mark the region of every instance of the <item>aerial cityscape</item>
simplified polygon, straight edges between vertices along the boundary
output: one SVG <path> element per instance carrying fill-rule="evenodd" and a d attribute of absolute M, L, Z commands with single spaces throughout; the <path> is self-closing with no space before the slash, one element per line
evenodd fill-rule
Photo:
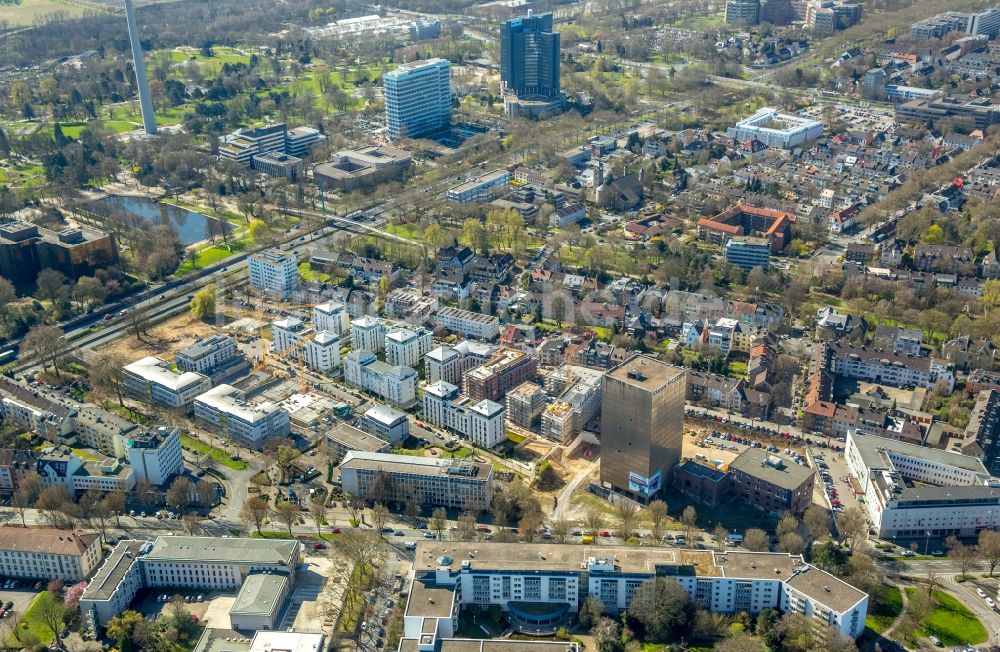
<path fill-rule="evenodd" d="M 81 652 L 781 652 L 1000 651 L 1000 56 L 1000 4 L 987 0 L 391 0 L 0 0 L 0 650 Z"/>

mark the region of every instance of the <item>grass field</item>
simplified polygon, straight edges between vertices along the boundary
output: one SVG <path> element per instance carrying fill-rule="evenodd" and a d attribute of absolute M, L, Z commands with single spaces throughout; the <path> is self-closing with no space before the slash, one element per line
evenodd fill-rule
<path fill-rule="evenodd" d="M 198 269 L 214 264 L 242 251 L 246 248 L 248 239 L 241 237 L 230 241 L 228 245 L 222 244 L 218 244 L 207 246 L 199 250 L 196 261 Z M 190 257 L 187 257 L 175 273 L 175 276 L 180 277 L 192 272 L 196 269 Z"/>
<path fill-rule="evenodd" d="M 967 645 L 974 645 L 987 641 L 987 633 L 981 622 L 963 605 L 955 598 L 941 591 L 934 591 L 932 595 L 936 604 L 935 608 L 923 621 L 923 627 L 917 634 L 923 636 L 929 636 L 933 635 L 940 639 L 944 646 Z M 912 597 L 918 589 L 913 588 L 906 588 L 907 595 Z"/>
<path fill-rule="evenodd" d="M 19 625 L 24 630 L 23 624 L 27 624 L 27 629 L 36 635 L 40 643 L 45 644 L 50 643 L 54 637 L 52 632 L 44 623 L 41 616 L 41 612 L 44 602 L 54 600 L 48 591 L 41 591 L 36 597 L 29 608 L 24 613 Z"/>
<path fill-rule="evenodd" d="M 229 453 L 185 434 L 181 434 L 181 440 L 182 446 L 208 456 L 212 459 L 221 464 L 235 470 L 243 470 L 248 467 L 248 463 L 244 460 L 232 460 Z"/>
<path fill-rule="evenodd" d="M 62 11 L 70 17 L 77 17 L 82 16 L 85 10 L 82 6 L 72 4 L 58 0 L 21 0 L 20 4 L 4 4 L 0 10 L 0 15 L 12 26 L 29 26 L 33 24 L 36 18 Z"/>
<path fill-rule="evenodd" d="M 867 628 L 872 630 L 875 634 L 880 634 L 892 624 L 898 616 L 902 608 L 902 599 L 901 592 L 897 587 L 886 586 L 884 597 L 869 611 L 866 623 Z"/>

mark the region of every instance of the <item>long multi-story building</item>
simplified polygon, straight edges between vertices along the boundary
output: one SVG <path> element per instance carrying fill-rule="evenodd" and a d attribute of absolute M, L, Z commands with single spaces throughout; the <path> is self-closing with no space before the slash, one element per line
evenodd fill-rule
<path fill-rule="evenodd" d="M 748 271 L 756 267 L 760 267 L 766 271 L 769 266 L 771 251 L 771 244 L 767 239 L 755 237 L 733 237 L 728 240 L 724 246 L 724 256 L 726 261 Z"/>
<path fill-rule="evenodd" d="M 599 598 L 606 612 L 614 617 L 630 608 L 633 597 L 643 584 L 661 577 L 676 581 L 700 608 L 719 614 L 758 613 L 766 609 L 797 613 L 832 628 L 845 637 L 855 638 L 863 634 L 869 596 L 849 584 L 805 562 L 801 556 L 783 553 L 725 552 L 605 546 L 577 546 L 480 542 L 468 543 L 447 541 L 418 543 L 404 622 L 404 636 L 428 642 L 426 649 L 453 634 L 462 607 L 500 607 L 518 630 L 552 632 L 567 616 L 576 613 L 587 596 Z"/>
<path fill-rule="evenodd" d="M 338 467 L 344 492 L 362 499 L 388 503 L 406 503 L 415 499 L 420 505 L 441 507 L 477 512 L 489 510 L 493 493 L 493 469 L 490 463 L 478 463 L 466 460 L 440 459 L 349 450 Z M 390 478 L 388 483 L 376 482 L 376 477 L 384 473 Z"/>
<path fill-rule="evenodd" d="M 251 288 L 263 293 L 285 298 L 298 287 L 298 259 L 296 254 L 292 252 L 285 252 L 278 249 L 270 249 L 251 255 L 248 260 L 248 281 Z"/>
<path fill-rule="evenodd" d="M 865 497 L 863 504 L 879 538 L 973 537 L 983 529 L 997 529 L 1000 525 L 1000 481 L 990 476 L 979 458 L 886 438 L 849 431 L 846 440 L 844 459 Z"/>
<path fill-rule="evenodd" d="M 467 438 L 480 448 L 494 448 L 507 438 L 504 423 L 505 408 L 498 403 L 488 400 L 475 401 L 469 397 L 461 395 L 457 387 L 442 381 L 425 386 L 423 396 L 423 416 L 427 421 L 456 433 Z"/>
<path fill-rule="evenodd" d="M 235 387 L 223 384 L 198 396 L 194 402 L 194 413 L 196 418 L 225 435 L 252 449 L 259 449 L 265 439 L 274 436 L 283 437 L 290 435 L 290 418 L 288 412 L 278 405 L 269 401 L 259 402 L 251 402 L 245 399 L 243 392 Z"/>
<path fill-rule="evenodd" d="M 353 450 L 380 453 L 388 453 L 390 448 L 390 442 L 375 435 L 364 431 L 342 422 L 326 433 L 326 441 L 332 458 L 338 463 L 348 452 Z"/>
<path fill-rule="evenodd" d="M 1000 32 L 1000 8 L 992 8 L 981 12 L 966 13 L 950 11 L 919 21 L 911 26 L 911 36 L 916 39 L 921 38 L 940 38 L 953 31 L 964 32 L 973 35 L 983 35 L 990 39 L 995 38 Z"/>
<path fill-rule="evenodd" d="M 425 370 L 425 378 L 429 384 L 442 380 L 454 385 L 460 385 L 465 372 L 482 364 L 492 356 L 496 349 L 493 345 L 468 340 L 464 340 L 452 346 L 441 346 L 427 353 L 424 358 Z"/>
<path fill-rule="evenodd" d="M 381 146 L 369 146 L 357 149 L 337 151 L 333 156 L 331 161 L 316 166 L 313 170 L 314 181 L 324 190 L 349 192 L 357 189 L 368 188 L 401 176 L 410 165 L 412 158 L 409 152 L 396 148 Z"/>
<path fill-rule="evenodd" d="M 0 418 L 28 429 L 51 441 L 58 441 L 72 433 L 75 427 L 76 410 L 69 407 L 56 399 L 0 374 Z"/>
<path fill-rule="evenodd" d="M 174 372 L 168 362 L 153 356 L 147 356 L 124 367 L 123 386 L 126 393 L 140 399 L 170 408 L 188 408 L 197 396 L 210 389 L 212 384 L 210 379 L 200 373 L 192 372 Z"/>
<path fill-rule="evenodd" d="M 507 189 L 511 179 L 509 171 L 505 169 L 497 169 L 463 183 L 447 190 L 446 195 L 446 200 L 458 203 L 485 202 L 495 199 Z"/>
<path fill-rule="evenodd" d="M 897 354 L 890 351 L 882 350 L 840 342 L 825 344 L 825 349 L 821 348 L 818 355 L 822 356 L 824 350 L 828 352 L 826 358 L 830 371 L 835 374 L 877 383 L 882 383 L 898 387 L 909 386 L 917 386 L 929 389 L 942 382 L 948 394 L 954 389 L 955 380 L 952 364 L 944 359 Z"/>
<path fill-rule="evenodd" d="M 782 113 L 778 109 L 766 107 L 760 109 L 749 117 L 742 120 L 727 130 L 727 134 L 741 143 L 755 139 L 772 148 L 790 149 L 821 137 L 823 133 L 823 124 L 815 120 Z"/>
<path fill-rule="evenodd" d="M 300 544 L 296 541 L 271 540 L 235 537 L 225 538 L 184 536 L 156 537 L 154 542 L 130 540 L 120 541 L 90 582 L 80 601 L 81 612 L 95 630 L 128 607 L 141 588 L 175 588 L 232 591 L 242 586 L 247 578 L 260 573 L 281 575 L 293 586 L 297 575 Z"/>
<path fill-rule="evenodd" d="M 479 366 L 465 372 L 463 376 L 463 389 L 468 396 L 478 401 L 485 399 L 496 402 L 503 401 L 506 393 L 522 383 L 533 379 L 537 374 L 537 360 L 520 350 L 511 348 L 500 348 L 491 359 Z"/>
<path fill-rule="evenodd" d="M 390 139 L 426 137 L 443 132 L 450 126 L 452 106 L 450 76 L 450 62 L 444 59 L 435 58 L 404 64 L 384 75 L 384 88 L 386 123 Z"/>
<path fill-rule="evenodd" d="M 451 331 L 473 338 L 486 341 L 495 341 L 499 336 L 499 321 L 498 317 L 451 307 L 447 307 L 439 310 L 436 316 L 436 325 Z"/>
<path fill-rule="evenodd" d="M 725 21 L 727 24 L 748 25 L 757 25 L 760 21 L 760 0 L 727 0 L 725 7 Z"/>
<path fill-rule="evenodd" d="M 1000 391 L 993 389 L 987 389 L 979 392 L 965 431 L 965 436 L 961 452 L 979 457 L 991 475 L 1000 476 Z"/>
<path fill-rule="evenodd" d="M 390 365 L 377 359 L 374 354 L 366 350 L 353 350 L 344 359 L 344 380 L 349 384 L 370 393 L 391 404 L 405 408 L 414 404 L 417 399 L 417 372 L 410 367 Z"/>
<path fill-rule="evenodd" d="M 413 367 L 418 366 L 421 359 L 430 352 L 434 343 L 432 333 L 423 327 L 407 328 L 397 327 L 387 330 L 385 337 L 386 361 L 391 365 L 399 365 Z"/>
<path fill-rule="evenodd" d="M 669 365 L 649 356 L 635 355 L 603 376 L 600 477 L 602 484 L 645 501 L 658 494 L 669 480 L 669 475 L 680 459 L 683 434 L 683 415 L 686 384 L 684 369 Z"/>
<path fill-rule="evenodd" d="M 124 443 L 131 433 L 139 432 L 143 429 L 138 425 L 122 417 L 98 407 L 84 405 L 78 412 L 75 419 L 76 444 L 99 450 L 106 455 L 122 458 L 125 454 Z"/>
<path fill-rule="evenodd" d="M 87 577 L 103 557 L 100 534 L 96 533 L 41 528 L 2 527 L 0 531 L 0 573 L 5 577 L 43 579 L 57 578 L 69 583 L 81 581 Z"/>

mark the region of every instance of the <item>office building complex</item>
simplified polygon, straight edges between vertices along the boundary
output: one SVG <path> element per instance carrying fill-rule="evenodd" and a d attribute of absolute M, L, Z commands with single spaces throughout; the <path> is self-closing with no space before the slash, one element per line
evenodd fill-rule
<path fill-rule="evenodd" d="M 748 25 L 757 25 L 760 20 L 760 10 L 761 8 L 759 0 L 727 0 L 725 7 L 725 21 L 727 24 Z"/>
<path fill-rule="evenodd" d="M 772 148 L 790 149 L 821 137 L 823 133 L 823 124 L 815 120 L 782 113 L 777 109 L 765 107 L 758 110 L 753 115 L 738 122 L 735 126 L 728 129 L 726 134 L 742 143 L 754 139 Z"/>
<path fill-rule="evenodd" d="M 496 402 L 503 401 L 507 392 L 524 382 L 533 379 L 537 374 L 537 360 L 520 350 L 511 348 L 500 348 L 489 361 L 464 373 L 463 380 L 463 389 L 466 394 L 477 401 L 487 399 Z"/>
<path fill-rule="evenodd" d="M 679 463 L 682 442 L 685 387 L 685 371 L 647 356 L 637 355 L 609 371 L 604 377 L 602 389 L 602 412 L 600 476 L 602 484 L 645 501 L 657 494 L 669 479 L 670 471 Z"/>
<path fill-rule="evenodd" d="M 465 372 L 480 365 L 492 356 L 496 349 L 493 345 L 468 340 L 464 340 L 452 346 L 441 346 L 427 353 L 425 357 L 425 377 L 428 383 L 434 383 L 440 380 L 456 385 L 460 385 Z"/>
<path fill-rule="evenodd" d="M 566 102 L 560 87 L 560 34 L 553 31 L 553 14 L 547 13 L 535 16 L 529 11 L 527 16 L 516 17 L 504 22 L 500 29 L 500 73 L 505 95 L 505 109 L 508 115 L 524 115 L 530 117 L 538 117 L 561 110 Z"/>
<path fill-rule="evenodd" d="M 343 491 L 364 500 L 375 500 L 379 502 L 404 504 L 413 500 L 422 505 L 479 512 L 489 510 L 493 493 L 493 469 L 490 463 L 478 463 L 465 460 L 440 459 L 390 454 L 349 451 L 341 463 L 339 469 Z M 390 482 L 376 484 L 376 477 L 383 473 L 389 476 Z"/>
<path fill-rule="evenodd" d="M 481 448 L 494 448 L 507 438 L 504 425 L 504 406 L 489 400 L 475 401 L 469 397 L 461 395 L 457 387 L 443 381 L 425 386 L 423 397 L 423 418 L 431 423 L 456 433 L 468 439 L 475 445 Z"/>
<path fill-rule="evenodd" d="M 506 192 L 511 179 L 509 171 L 502 169 L 497 169 L 447 190 L 446 195 L 446 200 L 458 203 L 483 202 L 492 201 Z"/>
<path fill-rule="evenodd" d="M 101 536 L 97 533 L 89 533 L 43 528 L 0 527 L 0 572 L 4 577 L 15 578 L 47 579 L 58 578 L 70 584 L 85 579 L 102 559 Z"/>
<path fill-rule="evenodd" d="M 1000 124 L 1000 100 L 989 96 L 971 98 L 959 96 L 946 96 L 930 99 L 915 99 L 895 106 L 895 112 L 898 122 L 937 122 L 945 118 L 954 117 L 971 118 L 979 129 L 984 129 L 995 124 Z"/>
<path fill-rule="evenodd" d="M 724 256 L 726 261 L 748 271 L 756 267 L 760 267 L 766 270 L 768 269 L 771 250 L 771 244 L 767 239 L 754 237 L 733 237 L 728 240 L 724 246 Z"/>
<path fill-rule="evenodd" d="M 879 538 L 944 538 L 948 536 L 973 537 L 982 529 L 997 529 L 1000 525 L 1000 482 L 991 476 L 978 458 L 887 438 L 848 431 L 843 458 L 865 496 L 864 506 Z"/>
<path fill-rule="evenodd" d="M 335 427 L 326 433 L 326 440 L 332 459 L 338 464 L 347 453 L 352 450 L 376 453 L 388 453 L 390 449 L 390 442 L 377 436 L 345 423 L 338 423 Z"/>
<path fill-rule="evenodd" d="M 676 581 L 699 607 L 718 614 L 756 613 L 769 609 L 798 613 L 854 639 L 864 632 L 868 595 L 804 561 L 802 557 L 784 553 L 724 552 L 605 546 L 577 546 L 480 542 L 467 543 L 447 541 L 418 543 L 404 621 L 404 635 L 434 645 L 453 635 L 460 610 L 471 605 L 479 608 L 500 607 L 516 629 L 535 632 L 552 632 L 577 611 L 588 596 L 600 598 L 606 612 L 614 616 L 629 609 L 633 597 L 642 584 L 663 577 Z"/>
<path fill-rule="evenodd" d="M 412 329 L 398 327 L 387 330 L 385 337 L 386 361 L 391 365 L 398 365 L 416 367 L 424 356 L 429 353 L 434 344 L 432 333 L 421 327 L 416 327 Z"/>
<path fill-rule="evenodd" d="M 263 293 L 285 298 L 298 287 L 298 259 L 296 254 L 282 251 L 277 249 L 271 249 L 251 255 L 248 260 L 248 282 L 253 289 Z"/>
<path fill-rule="evenodd" d="M 1000 32 L 1000 8 L 992 8 L 981 12 L 966 13 L 951 11 L 928 18 L 913 24 L 911 28 L 911 35 L 915 38 L 940 38 L 952 31 L 964 32 L 973 35 L 983 35 L 990 39 L 995 38 Z"/>
<path fill-rule="evenodd" d="M 395 179 L 399 179 L 412 163 L 412 156 L 406 150 L 384 146 L 369 146 L 357 149 L 337 151 L 329 162 L 318 165 L 313 169 L 313 176 L 316 183 L 323 190 L 348 192 L 360 189 L 370 188 L 380 183 Z"/>
<path fill-rule="evenodd" d="M 291 182 L 297 182 L 302 178 L 303 168 L 302 159 L 280 152 L 271 152 L 262 154 L 257 154 L 252 157 L 252 165 L 253 169 L 269 176 L 279 178 L 284 178 Z"/>
<path fill-rule="evenodd" d="M 417 399 L 417 372 L 410 367 L 390 365 L 377 359 L 374 354 L 366 350 L 353 350 L 344 359 L 344 380 L 349 384 L 370 393 L 391 404 L 406 408 L 414 404 Z"/>
<path fill-rule="evenodd" d="M 384 88 L 386 123 L 389 137 L 394 140 L 400 138 L 419 138 L 433 135 L 447 130 L 450 125 L 452 107 L 450 77 L 450 62 L 444 59 L 435 58 L 405 64 L 384 75 Z"/>
<path fill-rule="evenodd" d="M 779 515 L 787 512 L 797 515 L 801 514 L 812 502 L 813 489 L 815 473 L 811 467 L 794 463 L 781 457 L 757 448 L 748 448 L 728 465 L 733 485 L 739 498 L 751 506 L 774 515 Z"/>
<path fill-rule="evenodd" d="M 195 417 L 219 433 L 230 437 L 251 449 L 259 449 L 265 439 L 273 436 L 284 437 L 290 435 L 290 418 L 288 412 L 278 405 L 269 401 L 252 402 L 245 399 L 243 392 L 232 386 L 223 384 L 198 396 L 193 404 Z"/>
<path fill-rule="evenodd" d="M 92 276 L 96 270 L 115 265 L 119 258 L 114 234 L 85 227 L 70 228 L 55 232 L 27 222 L 11 222 L 0 226 L 0 275 L 17 285 L 32 284 L 43 269 L 53 269 L 74 280 L 85 275 Z"/>
<path fill-rule="evenodd" d="M 219 155 L 221 159 L 229 160 L 272 176 L 283 176 L 289 179 L 291 174 L 301 177 L 302 167 L 301 159 L 308 154 L 312 147 L 321 137 L 317 129 L 309 127 L 300 127 L 288 129 L 285 123 L 274 123 L 265 126 L 251 129 L 243 128 L 224 138 L 219 147 Z"/>
<path fill-rule="evenodd" d="M 211 380 L 201 373 L 174 371 L 168 362 L 153 356 L 147 356 L 124 367 L 123 384 L 125 392 L 133 397 L 170 408 L 186 408 L 194 401 L 195 397 L 211 388 Z"/>
<path fill-rule="evenodd" d="M 154 542 L 130 540 L 120 541 L 90 582 L 81 599 L 80 606 L 83 616 L 95 631 L 126 608 L 142 588 L 158 588 L 230 591 L 240 588 L 249 578 L 259 575 L 266 577 L 281 576 L 294 586 L 299 559 L 299 542 L 235 537 L 225 538 L 185 536 L 156 537 Z"/>
<path fill-rule="evenodd" d="M 157 426 L 147 430 L 140 429 L 125 437 L 123 442 L 127 458 L 137 485 L 165 486 L 184 469 L 184 462 L 180 440 L 180 429 L 174 426 Z"/>

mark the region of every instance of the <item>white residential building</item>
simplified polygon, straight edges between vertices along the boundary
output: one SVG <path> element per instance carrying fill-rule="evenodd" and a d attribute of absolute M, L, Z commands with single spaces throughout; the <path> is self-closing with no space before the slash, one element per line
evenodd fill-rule
<path fill-rule="evenodd" d="M 148 484 L 154 486 L 165 486 L 175 476 L 183 471 L 184 467 L 179 427 L 174 426 L 157 426 L 148 430 L 140 430 L 132 433 L 123 441 L 129 464 L 132 468 L 136 484 Z"/>
<path fill-rule="evenodd" d="M 99 460 L 84 460 L 69 448 L 60 446 L 47 448 L 38 457 L 35 467 L 43 488 L 61 484 L 72 497 L 92 489 L 104 492 L 129 491 L 135 487 L 135 476 L 131 466 L 124 464 L 114 457 L 109 457 Z"/>
<path fill-rule="evenodd" d="M 362 431 L 375 436 L 392 444 L 399 444 L 409 436 L 409 422 L 407 414 L 384 405 L 374 405 L 365 412 L 360 421 L 359 425 Z"/>
<path fill-rule="evenodd" d="M 0 531 L 0 575 L 10 578 L 50 579 L 57 578 L 71 584 L 85 579 L 103 558 L 100 534 L 42 528 L 2 527 Z"/>
<path fill-rule="evenodd" d="M 468 439 L 481 448 L 493 448 L 502 442 L 506 436 L 504 416 L 505 412 L 504 406 L 486 399 L 476 402 L 466 396 L 461 395 L 457 387 L 443 381 L 439 381 L 425 387 L 423 397 L 423 415 L 425 420 L 456 433 Z"/>
<path fill-rule="evenodd" d="M 195 397 L 211 388 L 211 380 L 200 373 L 190 372 L 174 372 L 168 362 L 153 356 L 147 356 L 124 367 L 123 384 L 126 393 L 140 399 L 170 408 L 185 408 L 191 404 Z"/>
<path fill-rule="evenodd" d="M 190 345 L 178 351 L 175 356 L 176 366 L 182 371 L 200 373 L 209 377 L 214 370 L 222 366 L 229 361 L 240 357 L 240 353 L 233 338 L 223 335 L 212 335 L 197 340 Z"/>
<path fill-rule="evenodd" d="M 136 540 L 123 540 L 118 542 L 88 584 L 80 601 L 80 609 L 85 620 L 94 631 L 128 608 L 138 592 L 143 586 L 142 568 L 135 560 L 143 550 L 151 547 L 151 542 Z"/>
<path fill-rule="evenodd" d="M 298 259 L 295 253 L 284 252 L 277 249 L 271 249 L 251 255 L 248 260 L 248 279 L 250 287 L 263 293 L 285 298 L 298 287 Z"/>
<path fill-rule="evenodd" d="M 418 376 L 416 371 L 409 367 L 401 366 L 392 366 L 380 361 L 368 350 L 353 350 L 344 359 L 344 380 L 349 384 L 377 396 L 388 403 L 405 408 L 414 404 L 417 399 L 417 386 Z"/>
<path fill-rule="evenodd" d="M 20 425 L 50 440 L 56 440 L 68 435 L 73 431 L 76 412 L 56 399 L 4 376 L 0 375 L 0 418 Z"/>
<path fill-rule="evenodd" d="M 330 331 L 340 337 L 346 336 L 349 332 L 351 319 L 345 304 L 341 302 L 336 302 L 330 301 L 313 307 L 313 327 L 318 331 Z"/>
<path fill-rule="evenodd" d="M 772 148 L 789 149 L 821 137 L 824 129 L 822 122 L 811 119 L 782 113 L 777 109 L 764 107 L 727 130 L 727 134 L 741 143 L 755 139 Z"/>
<path fill-rule="evenodd" d="M 326 372 L 340 367 L 340 337 L 334 332 L 326 330 L 317 331 L 306 327 L 302 320 L 295 317 L 288 317 L 272 323 L 272 350 L 279 353 L 288 351 L 287 356 L 294 359 L 300 359 L 312 370 Z"/>
<path fill-rule="evenodd" d="M 198 396 L 194 402 L 195 417 L 226 435 L 251 448 L 258 449 L 264 440 L 272 436 L 284 437 L 290 435 L 290 416 L 281 406 L 268 401 L 253 403 L 245 400 L 243 392 L 231 385 L 221 385 Z"/>
<path fill-rule="evenodd" d="M 1000 528 L 1000 480 L 989 475 L 981 460 L 975 457 L 891 439 L 849 431 L 847 435 L 844 458 L 850 472 L 856 479 L 865 496 L 864 506 L 879 538 L 944 538 L 949 536 L 972 537 L 981 530 Z"/>
<path fill-rule="evenodd" d="M 464 372 L 484 363 L 491 358 L 497 347 L 492 345 L 468 340 L 464 340 L 452 346 L 441 346 L 430 351 L 424 356 L 425 370 L 425 378 L 428 383 L 434 383 L 440 380 L 456 385 L 460 385 Z"/>
<path fill-rule="evenodd" d="M 436 317 L 436 324 L 450 331 L 481 340 L 492 341 L 499 337 L 499 321 L 497 317 L 451 307 L 447 307 L 439 310 Z"/>
<path fill-rule="evenodd" d="M 383 350 L 385 345 L 386 326 L 377 318 L 366 315 L 352 321 L 350 325 L 351 333 L 351 346 L 354 351 L 368 351 L 372 353 L 377 353 Z"/>
<path fill-rule="evenodd" d="M 397 327 L 389 329 L 386 333 L 384 341 L 387 361 L 390 365 L 400 365 L 412 367 L 416 367 L 420 361 L 433 347 L 433 337 L 430 331 L 421 327 L 417 327 L 413 330 L 406 328 Z"/>
<path fill-rule="evenodd" d="M 603 546 L 474 542 L 419 542 L 403 625 L 405 639 L 431 640 L 450 637 L 457 628 L 458 615 L 464 606 L 500 607 L 517 628 L 544 631 L 558 626 L 561 618 L 576 613 L 585 597 L 599 597 L 607 612 L 616 616 L 627 609 L 640 586 L 661 576 L 677 582 L 700 606 L 714 613 L 729 614 L 744 612 L 754 615 L 768 608 L 797 613 L 831 627 L 846 637 L 856 638 L 864 632 L 869 596 L 847 583 L 805 562 L 801 556 L 783 553 L 727 552 Z M 518 608 L 529 603 L 532 609 Z"/>

